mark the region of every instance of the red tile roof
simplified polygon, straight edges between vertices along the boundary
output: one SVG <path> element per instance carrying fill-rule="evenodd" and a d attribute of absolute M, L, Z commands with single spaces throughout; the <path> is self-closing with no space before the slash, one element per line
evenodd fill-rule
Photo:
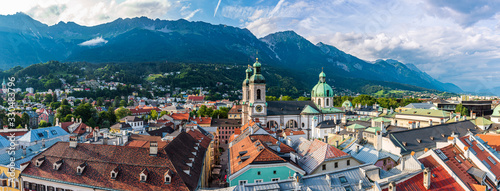
<path fill-rule="evenodd" d="M 31 162 L 22 173 L 23 176 L 38 178 L 42 178 L 54 181 L 60 181 L 92 186 L 124 190 L 132 190 L 136 191 L 151 190 L 190 190 L 190 187 L 186 185 L 164 151 L 159 151 L 158 156 L 149 156 L 149 149 L 145 148 L 107 145 L 101 145 L 81 143 L 75 148 L 69 148 L 69 142 L 58 142 L 31 160 Z M 163 175 L 169 170 L 174 172 L 171 184 L 165 184 L 163 180 Z M 146 183 L 139 182 L 140 173 L 147 168 L 149 172 Z M 64 158 L 63 163 L 59 170 L 54 170 L 51 164 Z M 76 167 L 84 163 L 88 163 L 81 175 L 76 174 Z M 110 172 L 116 168 L 120 169 L 115 180 L 110 178 Z M 35 167 L 35 161 L 45 156 L 45 160 L 40 167 Z M 194 186 L 191 186 L 192 191 Z"/>
<path fill-rule="evenodd" d="M 467 185 L 471 188 L 473 184 L 477 184 L 478 182 L 466 171 L 475 165 L 471 164 L 468 160 L 464 160 L 462 159 L 466 157 L 461 153 L 460 149 L 456 148 L 454 145 L 450 144 L 450 145 L 440 149 L 438 150 L 441 150 L 443 154 L 444 154 L 449 158 L 445 162 L 450 169 Z"/>
<path fill-rule="evenodd" d="M 486 162 L 491 168 L 488 169 L 495 175 L 497 180 L 493 180 L 493 181 L 497 181 L 500 177 L 500 165 L 499 161 L 496 161 L 496 164 L 494 164 L 487 158 L 490 157 L 491 157 L 494 161 L 496 157 L 490 155 L 486 150 L 486 148 L 483 152 L 477 145 L 478 143 L 477 141 L 473 141 L 472 143 L 473 145 L 472 146 L 468 144 L 465 140 L 465 139 L 469 139 L 469 136 L 463 136 L 465 137 L 461 137 L 460 140 L 465 145 L 470 147 L 468 148 L 472 148 L 476 153 L 475 156 L 480 160 Z"/>
<path fill-rule="evenodd" d="M 249 136 L 252 141 L 260 140 L 259 141 L 267 145 L 269 143 L 271 143 L 271 145 L 275 145 L 280 141 L 270 135 L 251 135 Z M 288 153 L 296 151 L 291 147 L 283 143 L 281 143 L 280 146 L 280 152 L 283 153 Z"/>
<path fill-rule="evenodd" d="M 266 161 L 267 162 L 287 162 L 286 160 L 280 157 L 263 143 L 257 139 L 254 143 L 250 138 L 251 137 L 246 137 L 230 148 L 230 164 L 231 168 L 230 169 L 232 174 L 240 170 L 246 166 L 256 161 L 262 162 Z M 238 153 L 245 151 L 247 152 L 245 154 L 241 155 Z M 242 161 L 242 157 L 250 157 L 247 159 Z"/>
<path fill-rule="evenodd" d="M 174 120 L 189 120 L 189 113 L 174 113 L 170 115 Z"/>
<path fill-rule="evenodd" d="M 196 102 L 204 101 L 205 96 L 201 96 L 189 95 L 187 99 L 189 101 L 198 101 Z"/>
<path fill-rule="evenodd" d="M 395 188 L 399 191 L 421 191 L 430 190 L 434 191 L 447 190 L 455 190 L 459 191 L 464 190 L 455 180 L 432 156 L 429 156 L 418 160 L 426 167 L 429 167 L 431 171 L 431 182 L 430 189 L 425 189 L 423 182 L 423 172 L 416 175 L 411 178 L 397 184 Z M 386 191 L 389 189 L 384 189 Z"/>
<path fill-rule="evenodd" d="M 191 118 L 190 121 L 194 121 L 198 124 L 200 125 L 201 124 L 206 124 L 210 125 L 212 120 L 212 118 L 210 117 L 198 117 L 194 118 Z"/>
<path fill-rule="evenodd" d="M 487 142 L 488 145 L 498 151 L 500 151 L 500 135 L 496 134 L 478 134 L 475 136 L 479 136 L 483 141 Z"/>

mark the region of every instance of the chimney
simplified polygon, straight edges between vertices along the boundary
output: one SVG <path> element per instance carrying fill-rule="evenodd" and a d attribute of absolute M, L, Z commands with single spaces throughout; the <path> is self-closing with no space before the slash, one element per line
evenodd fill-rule
<path fill-rule="evenodd" d="M 155 141 L 151 141 L 150 144 L 150 156 L 157 156 L 158 150 L 158 143 Z"/>
<path fill-rule="evenodd" d="M 354 152 L 357 153 L 359 152 L 359 147 L 361 146 L 357 145 L 356 146 Z"/>
<path fill-rule="evenodd" d="M 45 148 L 45 139 L 42 139 L 42 148 Z"/>
<path fill-rule="evenodd" d="M 336 144 L 336 148 L 340 147 L 339 146 L 339 141 L 337 139 Z"/>
<path fill-rule="evenodd" d="M 424 186 L 427 190 L 430 189 L 431 179 L 431 172 L 429 168 L 425 168 L 423 172 L 423 182 Z"/>
<path fill-rule="evenodd" d="M 440 120 L 440 124 L 444 124 L 445 122 L 444 118 L 441 118 Z"/>
<path fill-rule="evenodd" d="M 388 191 L 396 191 L 396 183 L 394 182 L 390 182 L 388 189 Z"/>
<path fill-rule="evenodd" d="M 23 155 L 26 156 L 26 147 L 23 146 Z"/>
<path fill-rule="evenodd" d="M 433 124 L 432 119 L 429 119 L 429 126 L 433 126 Z"/>
<path fill-rule="evenodd" d="M 346 116 L 344 115 L 341 120 L 341 123 L 346 124 L 347 122 Z"/>
<path fill-rule="evenodd" d="M 376 150 L 380 151 L 382 148 L 382 132 L 378 131 L 376 133 L 376 140 L 375 144 Z"/>
<path fill-rule="evenodd" d="M 362 185 L 363 181 L 361 180 L 359 180 L 358 186 L 359 190 L 363 190 L 363 186 Z"/>
<path fill-rule="evenodd" d="M 371 127 L 375 127 L 376 125 L 376 124 L 373 118 L 371 121 Z M 383 122 L 382 121 L 382 123 L 383 123 Z"/>
<path fill-rule="evenodd" d="M 70 136 L 69 147 L 72 148 L 76 148 L 77 146 L 77 142 L 78 138 L 74 136 L 72 136 L 71 138 Z"/>
<path fill-rule="evenodd" d="M 71 119 L 71 122 L 75 122 L 73 121 L 75 120 L 73 116 Z"/>
<path fill-rule="evenodd" d="M 253 135 L 254 133 L 253 127 L 251 126 L 249 126 L 250 130 L 250 134 Z"/>
<path fill-rule="evenodd" d="M 59 118 L 56 118 L 55 125 L 56 126 L 60 126 L 59 123 Z"/>

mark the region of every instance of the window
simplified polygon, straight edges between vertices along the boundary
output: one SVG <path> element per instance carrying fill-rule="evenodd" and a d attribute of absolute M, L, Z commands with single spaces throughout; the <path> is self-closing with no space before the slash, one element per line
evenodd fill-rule
<path fill-rule="evenodd" d="M 57 132 L 54 130 L 53 130 L 50 132 L 54 135 L 57 135 Z"/>
<path fill-rule="evenodd" d="M 321 106 L 321 99 L 318 99 L 318 106 Z"/>
<path fill-rule="evenodd" d="M 273 172 L 273 174 L 276 174 L 277 173 L 275 169 Z"/>
<path fill-rule="evenodd" d="M 279 181 L 281 179 L 277 178 L 272 178 L 271 181 Z"/>
<path fill-rule="evenodd" d="M 326 165 L 324 163 L 322 166 L 322 170 L 326 170 Z"/>
<path fill-rule="evenodd" d="M 165 182 L 168 183 L 170 182 L 170 177 L 166 176 L 168 177 L 165 177 Z"/>
<path fill-rule="evenodd" d="M 383 162 L 384 167 L 387 163 L 387 160 L 385 158 L 383 161 Z"/>
<path fill-rule="evenodd" d="M 43 133 L 38 133 L 36 134 L 40 137 L 44 137 Z"/>
<path fill-rule="evenodd" d="M 330 92 L 331 91 L 327 90 L 327 94 L 326 95 L 327 97 L 330 96 Z"/>
<path fill-rule="evenodd" d="M 326 99 L 326 106 L 329 106 L 329 99 Z"/>
<path fill-rule="evenodd" d="M 257 175 L 261 175 L 261 172 L 259 171 L 258 170 Z"/>
<path fill-rule="evenodd" d="M 239 185 L 243 185 L 247 183 L 247 180 L 240 180 L 239 183 Z"/>
<path fill-rule="evenodd" d="M 50 186 L 48 186 L 47 189 L 47 191 L 54 191 L 55 190 L 54 187 Z"/>
<path fill-rule="evenodd" d="M 253 182 L 258 183 L 262 183 L 263 181 L 263 179 L 257 179 Z"/>
<path fill-rule="evenodd" d="M 302 123 L 302 127 L 306 126 L 304 125 L 306 124 Z"/>
<path fill-rule="evenodd" d="M 347 191 L 353 191 L 352 187 L 350 186 L 346 186 L 343 188 Z"/>
<path fill-rule="evenodd" d="M 261 90 L 259 89 L 257 89 L 257 100 L 260 100 L 261 98 Z"/>
<path fill-rule="evenodd" d="M 347 166 L 351 165 L 350 164 L 350 160 L 347 160 Z"/>
<path fill-rule="evenodd" d="M 335 168 L 338 168 L 338 162 L 335 162 L 334 165 Z"/>
<path fill-rule="evenodd" d="M 343 184 L 348 182 L 348 181 L 345 176 L 341 176 L 340 178 L 339 176 L 339 179 L 342 185 Z"/>

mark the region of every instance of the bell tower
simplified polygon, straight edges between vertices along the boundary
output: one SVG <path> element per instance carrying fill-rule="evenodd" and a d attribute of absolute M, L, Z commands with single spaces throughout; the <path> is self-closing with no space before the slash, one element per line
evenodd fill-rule
<path fill-rule="evenodd" d="M 257 58 L 255 63 L 253 65 L 253 75 L 249 78 L 248 93 L 249 91 L 248 102 L 248 113 L 249 117 L 247 120 L 251 119 L 256 120 L 257 117 L 263 126 L 266 124 L 265 118 L 267 115 L 266 91 L 265 79 L 261 73 L 261 64 Z"/>

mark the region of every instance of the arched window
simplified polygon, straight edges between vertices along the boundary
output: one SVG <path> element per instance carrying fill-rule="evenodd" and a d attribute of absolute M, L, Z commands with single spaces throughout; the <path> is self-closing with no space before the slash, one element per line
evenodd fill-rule
<path fill-rule="evenodd" d="M 250 95 L 249 96 L 250 91 L 247 91 L 246 101 L 247 99 L 247 101 L 251 98 L 249 97 Z"/>
<path fill-rule="evenodd" d="M 260 100 L 261 98 L 261 90 L 259 89 L 257 89 L 257 100 Z"/>
<path fill-rule="evenodd" d="M 321 106 L 321 99 L 318 99 L 318 106 Z"/>
<path fill-rule="evenodd" d="M 330 92 L 331 91 L 327 90 L 327 96 L 326 94 L 327 97 L 330 96 Z"/>
<path fill-rule="evenodd" d="M 303 121 L 302 123 L 302 127 L 305 127 L 305 125 Z"/>
<path fill-rule="evenodd" d="M 329 106 L 329 99 L 326 99 L 326 106 Z"/>

